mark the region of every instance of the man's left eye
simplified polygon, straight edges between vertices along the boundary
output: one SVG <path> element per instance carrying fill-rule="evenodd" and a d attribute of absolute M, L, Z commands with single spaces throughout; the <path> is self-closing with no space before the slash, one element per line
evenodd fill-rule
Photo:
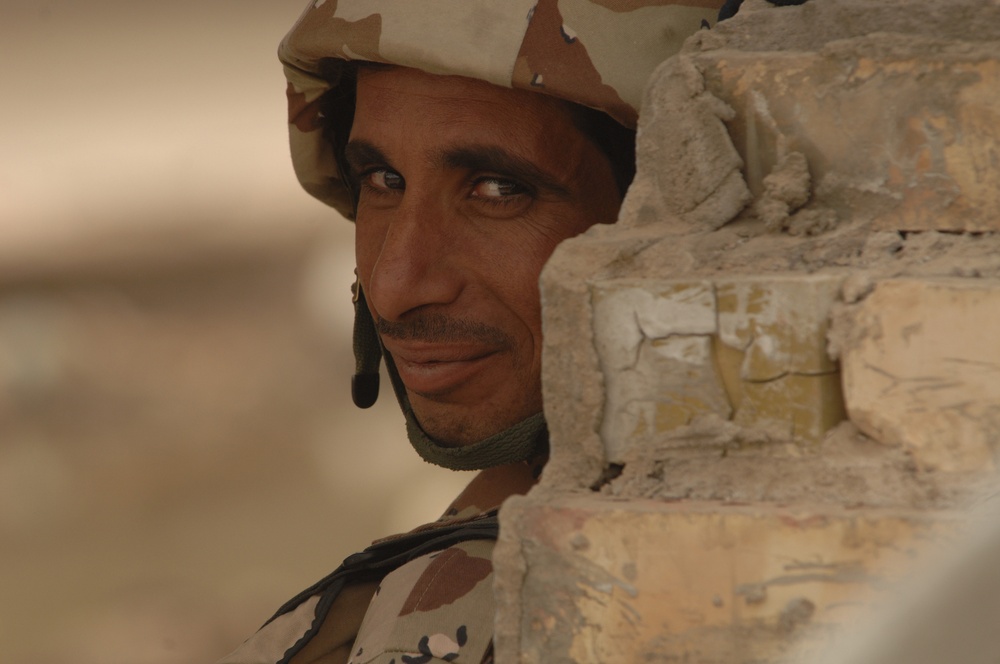
<path fill-rule="evenodd" d="M 507 198 L 527 193 L 527 188 L 514 181 L 500 178 L 490 177 L 478 179 L 474 184 L 472 196 L 480 198 L 493 199 L 498 199 Z"/>

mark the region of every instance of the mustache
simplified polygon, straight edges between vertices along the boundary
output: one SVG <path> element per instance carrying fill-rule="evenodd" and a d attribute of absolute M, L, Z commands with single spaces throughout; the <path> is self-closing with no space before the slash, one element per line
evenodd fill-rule
<path fill-rule="evenodd" d="M 376 329 L 380 336 L 402 341 L 469 343 L 506 347 L 512 347 L 515 343 L 511 336 L 499 328 L 482 323 L 453 318 L 440 314 L 428 314 L 410 320 L 402 321 L 388 321 L 380 318 L 375 324 Z"/>

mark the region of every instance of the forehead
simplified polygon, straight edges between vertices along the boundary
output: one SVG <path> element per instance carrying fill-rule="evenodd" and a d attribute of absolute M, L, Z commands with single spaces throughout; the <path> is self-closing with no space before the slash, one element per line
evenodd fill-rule
<path fill-rule="evenodd" d="M 389 134 L 405 135 L 409 141 L 431 138 L 438 142 L 465 141 L 476 137 L 508 144 L 515 143 L 537 147 L 556 147 L 559 143 L 584 137 L 574 124 L 568 103 L 544 95 L 496 86 L 486 82 L 458 76 L 433 75 L 405 67 L 362 67 L 358 73 L 356 112 L 351 138 L 371 139 Z"/>

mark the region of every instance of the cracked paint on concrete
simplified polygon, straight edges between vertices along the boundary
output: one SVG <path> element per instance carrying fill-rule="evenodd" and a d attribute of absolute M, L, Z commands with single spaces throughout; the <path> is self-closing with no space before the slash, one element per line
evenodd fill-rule
<path fill-rule="evenodd" d="M 829 317 L 843 279 L 833 275 L 763 275 L 711 280 L 609 280 L 591 288 L 594 338 L 605 382 L 605 405 L 601 431 L 610 461 L 623 460 L 628 446 L 688 424 L 700 415 L 713 414 L 741 425 L 764 427 L 787 439 L 810 443 L 819 440 L 827 430 L 845 417 L 836 363 L 828 356 L 826 339 Z"/>

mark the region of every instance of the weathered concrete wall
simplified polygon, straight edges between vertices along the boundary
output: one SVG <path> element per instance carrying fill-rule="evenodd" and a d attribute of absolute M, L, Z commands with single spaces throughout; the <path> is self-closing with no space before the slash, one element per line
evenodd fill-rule
<path fill-rule="evenodd" d="M 932 546 L 958 528 L 960 509 L 994 481 L 1000 421 L 1000 143 L 1000 5 L 981 0 L 889 2 L 813 0 L 801 7 L 773 8 L 761 0 L 747 0 L 738 17 L 698 36 L 653 75 L 640 119 L 637 175 L 617 225 L 598 227 L 559 248 L 542 276 L 546 345 L 543 386 L 554 454 L 538 489 L 506 505 L 496 557 L 498 602 L 497 655 L 504 662 L 615 661 L 765 662 L 825 648 L 833 628 L 857 619 Z"/>

